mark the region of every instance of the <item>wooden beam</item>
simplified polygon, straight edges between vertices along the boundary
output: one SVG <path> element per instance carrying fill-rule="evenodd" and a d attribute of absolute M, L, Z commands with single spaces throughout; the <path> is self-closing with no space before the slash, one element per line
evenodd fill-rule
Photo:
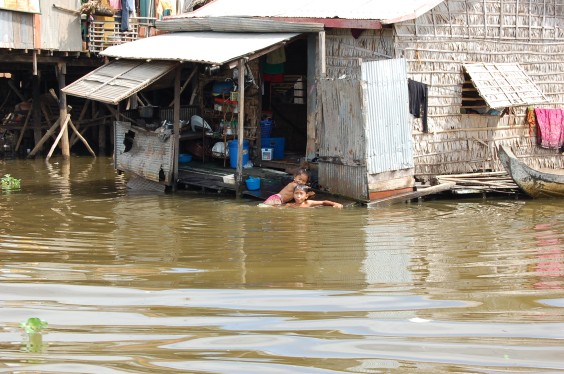
<path fill-rule="evenodd" d="M 185 89 L 187 85 L 192 79 L 195 74 L 198 70 L 198 68 L 196 65 L 194 68 L 187 79 L 182 86 L 180 90 L 179 95 L 181 95 Z M 170 102 L 171 103 L 167 106 L 173 106 L 175 98 Z"/>
<path fill-rule="evenodd" d="M 19 98 L 22 101 L 26 101 L 25 97 L 23 95 L 17 88 L 14 84 L 12 80 L 8 80 L 8 85 Z"/>
<path fill-rule="evenodd" d="M 32 108 L 29 108 L 24 124 L 21 130 L 20 129 L 20 134 L 15 148 L 15 152 L 17 152 L 21 143 L 22 140 L 28 124 L 32 112 Z"/>
<path fill-rule="evenodd" d="M 81 140 L 93 157 L 97 157 L 95 153 L 89 145 L 85 138 L 83 137 L 70 119 L 70 116 L 69 118 L 69 124 L 75 133 L 77 137 Z"/>
<path fill-rule="evenodd" d="M 400 203 L 404 202 L 421 197 L 450 190 L 457 184 L 454 182 L 448 182 L 447 183 L 443 183 L 434 186 L 421 189 L 413 192 L 405 193 L 381 199 L 372 201 L 366 204 L 368 207 L 383 206 L 390 205 L 396 203 Z"/>
<path fill-rule="evenodd" d="M 60 120 L 61 119 L 57 119 L 54 124 L 50 127 L 40 140 L 37 142 L 35 146 L 32 150 L 28 155 L 27 158 L 29 158 L 33 157 L 36 153 L 50 136 L 54 133 L 55 129 L 59 126 Z"/>
<path fill-rule="evenodd" d="M 46 160 L 48 160 L 52 155 L 55 149 L 62 137 L 66 134 L 68 134 L 67 130 L 69 119 L 70 121 L 70 114 L 67 114 L 63 123 L 63 124 L 60 129 L 59 133 L 54 142 L 47 156 L 46 155 Z"/>

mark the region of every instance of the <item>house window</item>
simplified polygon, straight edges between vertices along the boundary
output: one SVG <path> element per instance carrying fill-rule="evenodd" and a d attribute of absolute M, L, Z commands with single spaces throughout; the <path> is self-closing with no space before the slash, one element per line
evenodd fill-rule
<path fill-rule="evenodd" d="M 465 113 L 473 113 L 495 115 L 499 115 L 503 112 L 504 108 L 509 108 L 517 106 L 525 106 L 546 103 L 547 99 L 526 72 L 516 63 L 502 63 L 498 64 L 492 63 L 478 63 L 476 64 L 467 64 L 463 65 L 465 71 L 464 74 L 465 80 L 463 85 L 462 100 L 462 111 Z"/>

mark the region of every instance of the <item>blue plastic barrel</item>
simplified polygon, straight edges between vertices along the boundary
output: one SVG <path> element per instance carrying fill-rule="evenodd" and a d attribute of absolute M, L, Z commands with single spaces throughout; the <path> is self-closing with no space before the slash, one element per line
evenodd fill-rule
<path fill-rule="evenodd" d="M 229 150 L 230 164 L 231 168 L 237 168 L 238 148 L 238 141 L 236 140 L 231 140 L 233 141 L 229 141 Z M 243 158 L 242 162 L 243 166 L 247 164 L 249 160 L 249 144 L 248 140 L 244 140 L 243 145 Z"/>
<path fill-rule="evenodd" d="M 261 138 L 268 138 L 270 137 L 273 123 L 272 120 L 268 119 L 264 120 L 262 120 L 260 121 L 261 131 Z"/>

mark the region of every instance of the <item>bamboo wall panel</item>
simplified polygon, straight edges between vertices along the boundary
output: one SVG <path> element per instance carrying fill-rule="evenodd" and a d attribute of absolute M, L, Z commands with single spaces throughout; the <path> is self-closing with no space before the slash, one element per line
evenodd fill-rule
<path fill-rule="evenodd" d="M 326 38 L 326 47 L 327 77 L 332 78 L 337 78 L 345 76 L 349 79 L 361 79 L 360 65 L 364 61 L 386 60 L 392 58 L 394 54 L 392 29 L 372 30 L 364 30 L 357 39 L 352 36 L 350 29 L 333 29 L 327 31 Z"/>
<path fill-rule="evenodd" d="M 460 173 L 485 170 L 504 170 L 497 159 L 497 144 L 510 144 L 532 167 L 564 167 L 564 158 L 554 150 L 542 149 L 536 145 L 535 130 L 531 131 L 524 121 L 525 106 L 514 108 L 514 113 L 502 117 L 461 113 L 462 89 L 465 79 L 462 64 L 467 63 L 519 63 L 548 99 L 549 103 L 541 107 L 563 107 L 564 100 L 564 5 L 551 0 L 447 0 L 419 18 L 395 24 L 394 56 L 405 56 L 408 62 L 408 77 L 429 85 L 429 133 L 422 133 L 420 121 L 412 118 L 416 174 L 422 176 L 438 174 Z"/>

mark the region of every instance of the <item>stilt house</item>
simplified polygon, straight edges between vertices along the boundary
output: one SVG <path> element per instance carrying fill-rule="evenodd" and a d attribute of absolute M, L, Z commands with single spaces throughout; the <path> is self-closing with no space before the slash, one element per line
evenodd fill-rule
<path fill-rule="evenodd" d="M 265 103 L 264 96 L 275 94 L 280 82 L 267 81 L 264 54 L 282 48 L 285 52 L 285 63 L 294 69 L 283 73 L 293 76 L 287 83 L 294 95 L 289 101 L 267 102 L 278 114 L 279 133 L 285 136 L 287 148 L 295 148 L 305 159 L 317 162 L 319 186 L 330 192 L 364 201 L 412 190 L 416 180 L 428 181 L 435 175 L 503 170 L 496 154 L 497 144 L 509 144 L 532 166 L 564 167 L 564 159 L 557 146 L 551 149 L 540 147 L 536 123 L 526 121 L 527 108 L 560 108 L 564 100 L 564 5 L 552 0 L 400 0 L 392 2 L 353 0 L 345 3 L 320 0 L 272 2 L 257 0 L 216 0 L 195 11 L 156 21 L 159 31 L 199 39 L 213 35 L 224 40 L 230 35 L 287 34 L 254 56 L 249 50 L 231 59 L 256 60 L 252 68 L 260 79 L 262 104 L 247 109 L 254 114 L 248 126 L 255 127 L 264 115 Z M 169 38 L 171 45 L 160 45 L 167 52 L 143 53 L 124 46 L 113 47 L 102 53 L 110 57 L 127 59 L 192 61 L 214 67 L 209 61 L 199 58 L 220 45 L 209 44 L 205 52 L 193 48 L 202 44 L 182 44 L 182 39 Z M 304 96 L 297 100 L 295 94 L 300 81 L 303 85 Z M 244 37 L 233 42 L 249 46 Z M 553 128 L 564 132 L 561 122 Z M 291 131 L 297 123 L 303 131 Z"/>

